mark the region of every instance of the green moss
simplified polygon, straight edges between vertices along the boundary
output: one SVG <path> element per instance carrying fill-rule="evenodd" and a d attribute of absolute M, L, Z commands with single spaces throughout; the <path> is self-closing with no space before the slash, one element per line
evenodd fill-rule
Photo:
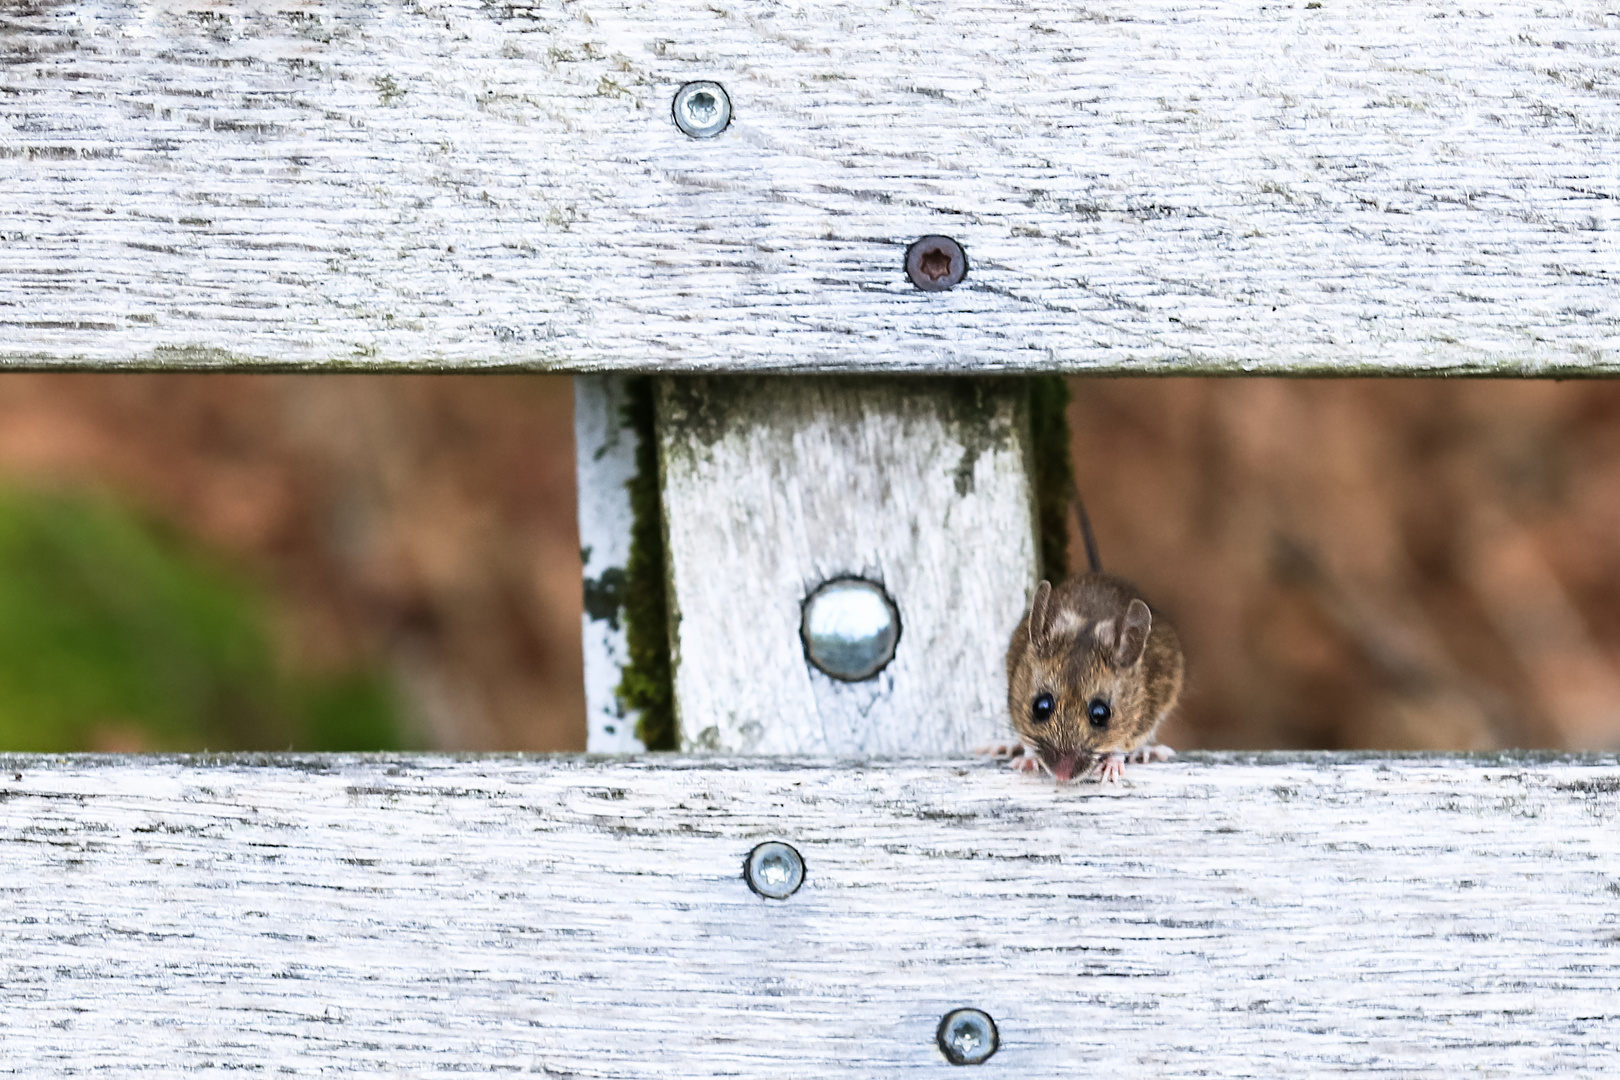
<path fill-rule="evenodd" d="M 384 749 L 400 746 L 393 703 L 382 680 L 365 672 L 345 673 L 330 680 L 297 679 L 280 670 L 269 641 L 267 604 L 255 589 L 216 560 L 106 499 L 0 490 L 0 747 L 10 750 L 62 752 L 112 746 L 159 750 L 283 748 Z"/>
<path fill-rule="evenodd" d="M 1075 488 L 1067 414 L 1070 392 L 1067 380 L 1060 375 L 1043 375 L 1030 378 L 1030 417 L 1033 484 L 1037 507 L 1041 572 L 1043 577 L 1056 581 L 1066 577 L 1070 569 L 1068 523 L 1070 503 Z"/>
<path fill-rule="evenodd" d="M 376 671 L 358 670 L 324 678 L 307 680 L 299 689 L 300 748 L 319 752 L 355 752 L 396 750 L 404 748 L 399 721 L 400 709 L 391 684 Z"/>
<path fill-rule="evenodd" d="M 627 577 L 625 570 L 620 567 L 608 567 L 596 578 L 586 578 L 584 582 L 584 606 L 587 616 L 594 621 L 606 621 L 612 630 L 620 629 L 620 617 Z M 582 553 L 582 562 L 588 562 L 588 555 Z"/>
<path fill-rule="evenodd" d="M 964 449 L 954 472 L 954 484 L 958 497 L 966 497 L 973 490 L 975 465 L 984 452 L 1003 450 L 1014 435 L 1016 425 L 1009 425 L 1002 417 L 1008 389 L 1004 381 L 982 377 L 959 377 L 942 380 L 904 380 L 900 383 L 908 389 L 924 390 L 943 385 L 947 392 L 941 397 L 944 416 L 951 433 Z"/>
<path fill-rule="evenodd" d="M 640 712 L 636 733 L 649 750 L 678 749 L 678 733 L 675 720 L 669 639 L 667 587 L 652 378 L 642 377 L 627 380 L 624 420 L 637 434 L 636 475 L 627 483 L 634 518 L 629 556 L 619 596 L 629 655 L 616 693 L 626 707 Z"/>

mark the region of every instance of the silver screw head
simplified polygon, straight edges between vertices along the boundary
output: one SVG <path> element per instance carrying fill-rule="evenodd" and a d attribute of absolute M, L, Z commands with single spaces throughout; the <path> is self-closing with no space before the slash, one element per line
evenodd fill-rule
<path fill-rule="evenodd" d="M 744 866 L 744 876 L 747 883 L 756 894 L 769 899 L 787 899 L 803 884 L 805 872 L 802 858 L 792 846 L 781 842 L 771 841 L 757 845 L 747 856 Z"/>
<path fill-rule="evenodd" d="M 942 1018 L 937 1031 L 937 1045 L 953 1065 L 970 1065 L 983 1063 L 995 1053 L 999 1045 L 999 1034 L 992 1018 L 982 1010 L 971 1008 L 953 1010 Z"/>
<path fill-rule="evenodd" d="M 965 278 L 968 267 L 964 250 L 954 239 L 940 235 L 926 235 L 913 242 L 907 249 L 905 261 L 906 274 L 915 287 L 924 291 L 945 291 L 958 284 Z"/>
<path fill-rule="evenodd" d="M 822 672 L 840 681 L 857 682 L 874 677 L 892 660 L 900 634 L 900 620 L 895 606 L 881 586 L 861 578 L 845 577 L 822 583 L 803 603 L 800 634 L 807 659 Z"/>
<path fill-rule="evenodd" d="M 728 126 L 732 114 L 728 94 L 720 84 L 710 81 L 694 81 L 680 87 L 673 100 L 673 117 L 681 131 L 694 138 L 711 138 L 718 135 Z"/>

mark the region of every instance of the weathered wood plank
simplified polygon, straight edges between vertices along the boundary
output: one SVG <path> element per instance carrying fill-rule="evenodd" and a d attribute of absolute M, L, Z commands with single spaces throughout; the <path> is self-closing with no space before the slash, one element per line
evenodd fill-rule
<path fill-rule="evenodd" d="M 747 753 L 961 754 L 1003 735 L 1007 690 L 1003 657 L 1036 576 L 1035 514 L 1028 472 L 1028 387 L 1019 379 L 884 379 L 864 377 L 709 377 L 660 379 L 658 421 L 671 605 L 671 644 L 677 709 L 683 747 Z M 898 610 L 900 633 L 892 661 L 872 678 L 844 683 L 808 663 L 800 625 L 805 601 L 822 583 L 854 576 L 882 586 Z"/>
<path fill-rule="evenodd" d="M 1620 972 L 1620 760 L 1273 757 L 1237 755 L 1132 770 L 1125 788 L 1063 787 L 971 763 L 838 766 L 808 761 L 354 758 L 237 762 L 5 758 L 0 776 L 0 1070 L 22 1076 L 179 1074 L 398 1075 L 510 1071 L 574 1077 L 940 1075 L 933 1027 L 948 1008 L 974 1004 L 996 1017 L 1004 1046 L 985 1068 L 1010 1076 L 1322 1076 L 1372 1072 L 1409 1077 L 1604 1076 L 1620 1068 L 1615 998 Z M 805 887 L 785 902 L 761 900 L 739 878 L 744 853 L 765 838 L 796 844 L 809 868 Z"/>
<path fill-rule="evenodd" d="M 0 363 L 12 365 L 307 366 L 738 370 L 1406 371 L 1592 373 L 1616 370 L 1620 304 L 1615 278 L 1620 18 L 1600 3 L 1512 0 L 1471 8 L 1430 0 L 1327 0 L 1322 4 L 1163 0 L 981 0 L 941 5 L 763 2 L 727 8 L 702 0 L 535 2 L 71 0 L 7 6 L 0 22 L 0 218 Z M 968 248 L 969 279 L 952 292 L 921 294 L 900 273 L 905 244 L 928 231 L 952 234 Z M 670 121 L 673 92 L 689 79 L 717 79 L 731 91 L 732 125 L 715 139 L 688 139 Z"/>
<path fill-rule="evenodd" d="M 623 621 L 622 596 L 630 550 L 633 513 L 626 483 L 635 473 L 638 435 L 624 420 L 625 382 L 622 376 L 584 375 L 574 378 L 578 524 L 583 568 L 584 608 L 582 615 L 583 668 L 587 719 L 587 749 L 591 752 L 639 752 L 645 749 L 636 735 L 636 714 L 626 708 L 617 691 L 629 654 Z"/>

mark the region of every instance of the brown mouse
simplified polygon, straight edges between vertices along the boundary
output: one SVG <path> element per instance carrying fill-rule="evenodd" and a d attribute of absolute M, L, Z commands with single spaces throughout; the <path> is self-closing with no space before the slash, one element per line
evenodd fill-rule
<path fill-rule="evenodd" d="M 1071 576 L 1055 588 L 1048 580 L 1039 582 L 1026 615 L 1012 635 L 1006 658 L 1010 720 L 1022 744 L 1002 751 L 1019 768 L 1030 771 L 1042 766 L 1060 781 L 1067 781 L 1099 764 L 1098 780 L 1118 780 L 1127 755 L 1137 755 L 1139 760 L 1163 760 L 1171 756 L 1167 748 L 1149 745 L 1155 729 L 1177 702 L 1183 681 L 1184 660 L 1179 638 L 1167 620 L 1155 615 L 1134 584 L 1102 571 L 1086 514 L 1076 495 L 1076 502 L 1091 572 Z"/>

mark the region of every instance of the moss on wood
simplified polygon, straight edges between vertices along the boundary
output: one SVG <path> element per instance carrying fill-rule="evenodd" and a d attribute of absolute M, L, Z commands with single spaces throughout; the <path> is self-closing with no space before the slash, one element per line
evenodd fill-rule
<path fill-rule="evenodd" d="M 637 735 L 649 750 L 669 750 L 678 748 L 678 734 L 675 720 L 668 626 L 668 605 L 657 443 L 654 421 L 654 387 L 651 377 L 627 379 L 624 420 L 637 434 L 636 473 L 627 483 L 633 515 L 631 545 L 620 596 L 630 662 L 623 669 L 617 693 L 625 707 L 639 712 Z"/>
<path fill-rule="evenodd" d="M 1068 521 L 1071 497 L 1075 487 L 1066 410 L 1071 398 L 1067 380 L 1059 375 L 1042 375 L 1030 379 L 1030 408 L 1032 479 L 1037 508 L 1041 575 L 1059 581 L 1069 572 L 1069 544 Z"/>

